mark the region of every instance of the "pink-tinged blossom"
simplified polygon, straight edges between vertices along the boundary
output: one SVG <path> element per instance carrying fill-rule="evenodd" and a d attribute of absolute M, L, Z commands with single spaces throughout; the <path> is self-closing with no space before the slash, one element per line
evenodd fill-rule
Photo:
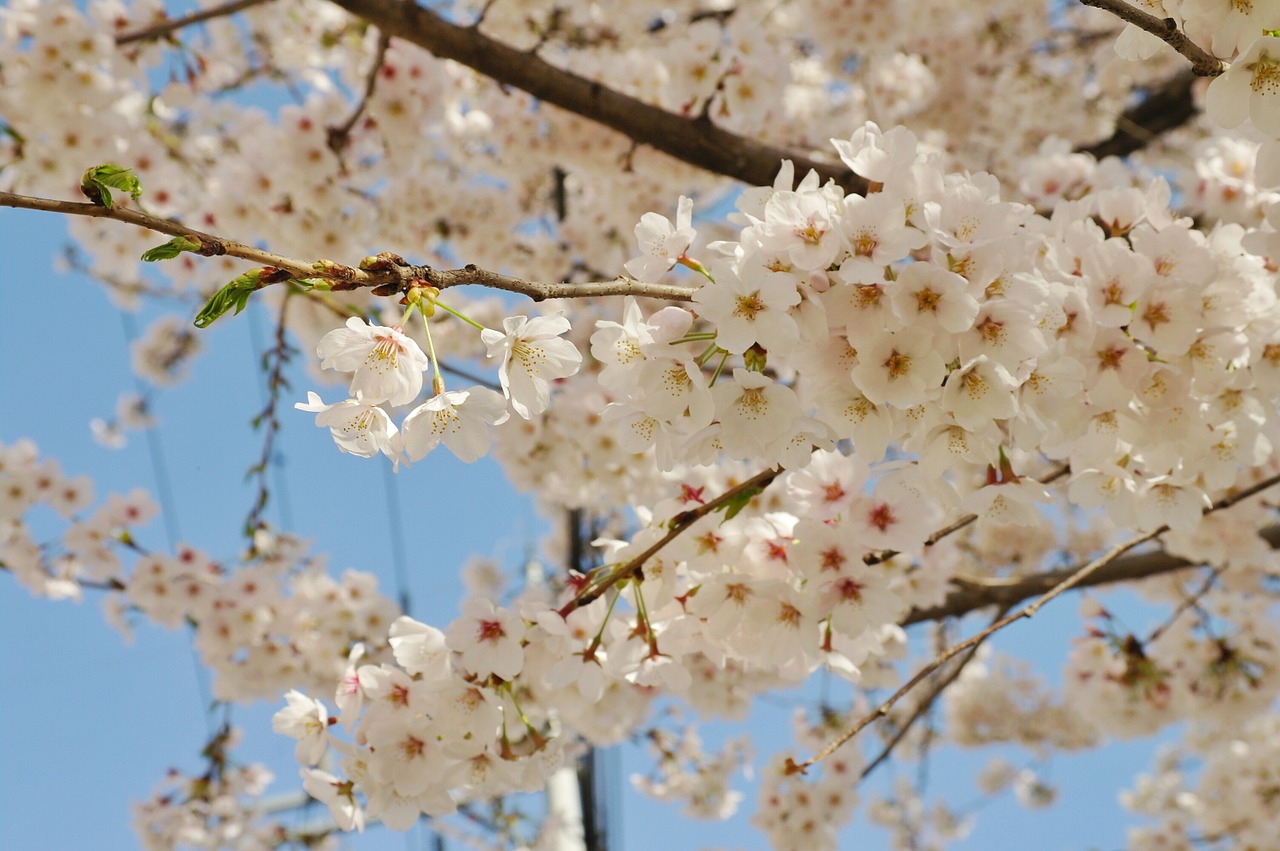
<path fill-rule="evenodd" d="M 1250 118 L 1258 130 L 1271 137 L 1280 137 L 1280 37 L 1266 35 L 1255 39 L 1245 53 L 1230 64 L 1227 70 L 1210 83 L 1205 96 L 1205 106 L 1207 114 L 1224 128 L 1234 128 Z"/>
<path fill-rule="evenodd" d="M 441 442 L 463 462 L 472 463 L 488 452 L 490 444 L 490 427 L 503 423 L 510 417 L 505 398 L 495 391 L 475 385 L 467 390 L 442 392 L 423 403 L 407 416 L 401 425 L 398 444 L 411 461 L 419 461 Z"/>
<path fill-rule="evenodd" d="M 373 457 L 380 452 L 393 458 L 396 453 L 394 442 L 397 430 L 387 413 L 377 404 L 358 399 L 348 399 L 334 404 L 325 404 L 315 392 L 309 392 L 307 403 L 296 403 L 294 407 L 299 410 L 316 413 L 316 426 L 329 428 L 334 439 L 341 451 L 363 457 Z"/>
<path fill-rule="evenodd" d="M 850 254 L 840 265 L 839 272 L 842 280 L 852 283 L 876 282 L 882 278 L 886 266 L 901 260 L 926 243 L 926 237 L 920 231 L 906 224 L 906 209 L 903 200 L 884 191 L 869 196 L 851 195 L 844 198 L 844 214 L 840 220 Z"/>
<path fill-rule="evenodd" d="M 1148 482 L 1145 491 L 1139 494 L 1136 503 L 1136 526 L 1140 529 L 1153 529 L 1165 526 L 1177 529 L 1184 533 L 1191 532 L 1199 526 L 1205 510 L 1211 507 L 1212 502 L 1208 495 L 1193 482 L 1181 481 L 1169 476 L 1162 476 Z"/>
<path fill-rule="evenodd" d="M 640 370 L 637 379 L 642 395 L 640 404 L 646 413 L 674 424 L 676 428 L 689 432 L 701 429 L 712 421 L 714 407 L 707 378 L 691 357 L 649 359 Z M 681 354 L 677 349 L 672 353 Z"/>
<path fill-rule="evenodd" d="M 514 410 L 523 418 L 530 419 L 546 410 L 550 401 L 550 382 L 577 373 L 583 358 L 572 342 L 559 337 L 570 329 L 570 322 L 561 315 L 532 317 L 516 316 L 504 318 L 502 332 L 486 329 L 481 332 L 481 337 L 487 348 L 488 357 L 502 359 L 499 371 L 500 383 Z"/>
<path fill-rule="evenodd" d="M 775 192 L 765 204 L 765 222 L 760 233 L 760 244 L 767 252 L 777 252 L 797 268 L 807 271 L 818 271 L 827 269 L 846 245 L 837 214 L 838 200 L 836 208 L 826 193 L 820 190 L 811 192 Z"/>
<path fill-rule="evenodd" d="M 819 617 L 828 617 L 833 630 L 855 638 L 870 629 L 894 622 L 905 613 L 908 607 L 899 595 L 888 589 L 888 577 L 882 572 L 878 573 L 868 568 L 859 559 L 845 570 L 819 579 L 817 598 L 817 613 Z"/>
<path fill-rule="evenodd" d="M 335 695 L 335 702 L 340 714 L 340 721 L 349 731 L 363 708 L 366 683 L 362 682 L 358 665 L 365 652 L 364 644 L 358 641 L 348 654 L 348 663 L 343 675 L 339 680 Z M 363 670 L 370 670 L 369 666 L 364 666 Z"/>
<path fill-rule="evenodd" d="M 672 268 L 689 248 L 696 236 L 696 230 L 692 226 L 692 201 L 688 197 L 679 196 L 675 225 L 665 217 L 655 212 L 644 213 L 635 228 L 635 237 L 643 255 L 625 263 L 624 267 L 630 276 L 641 281 L 653 281 Z"/>
<path fill-rule="evenodd" d="M 942 393 L 941 404 L 961 426 L 975 431 L 990 421 L 1008 419 L 1017 412 L 1017 382 L 1005 367 L 980 355 L 972 363 L 950 373 Z"/>
<path fill-rule="evenodd" d="M 463 605 L 463 615 L 452 623 L 446 633 L 446 640 L 450 649 L 459 654 L 462 667 L 481 678 L 492 674 L 509 681 L 519 673 L 524 663 L 524 651 L 521 643 L 524 633 L 524 626 L 519 616 L 505 608 L 495 608 L 491 601 L 474 597 Z"/>
<path fill-rule="evenodd" d="M 894 178 L 908 172 L 917 158 L 917 136 L 903 126 L 895 126 L 885 133 L 873 122 L 868 121 L 861 127 L 854 131 L 849 140 L 831 139 L 832 144 L 845 164 L 858 175 L 878 183 L 888 183 Z"/>
<path fill-rule="evenodd" d="M 680 339 L 691 327 L 693 315 L 683 308 L 671 306 L 658 311 L 646 320 L 635 297 L 627 296 L 624 303 L 623 323 L 606 320 L 598 320 L 590 341 L 592 356 L 603 365 L 599 378 L 601 384 L 619 393 L 627 392 L 635 371 L 646 361 L 649 351 Z"/>
<path fill-rule="evenodd" d="M 1044 520 L 1037 505 L 1049 503 L 1050 495 L 1043 485 L 1033 479 L 1024 479 L 1020 481 L 990 484 L 976 490 L 962 501 L 963 510 L 978 516 L 979 522 L 1003 526 L 1013 525 L 1035 527 Z"/>
<path fill-rule="evenodd" d="M 429 364 L 428 358 L 415 341 L 408 337 L 397 327 L 371 326 L 358 316 L 347 319 L 346 327 L 333 330 L 324 336 L 316 347 L 323 368 L 353 373 L 349 393 L 369 404 L 388 402 L 395 407 L 413 402 L 421 390 L 424 372 Z"/>

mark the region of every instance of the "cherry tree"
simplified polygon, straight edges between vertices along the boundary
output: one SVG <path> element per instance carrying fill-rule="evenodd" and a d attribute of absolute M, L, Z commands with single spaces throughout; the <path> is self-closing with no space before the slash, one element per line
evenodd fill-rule
<path fill-rule="evenodd" d="M 376 821 L 398 831 L 518 793 L 551 789 L 552 805 L 531 846 L 582 848 L 580 819 L 555 791 L 584 751 L 643 736 L 659 758 L 640 788 L 700 818 L 742 818 L 736 775 L 753 758 L 761 778 L 750 821 L 775 848 L 826 848 L 852 818 L 886 827 L 895 847 L 941 847 L 967 830 L 960 812 L 909 784 L 862 802 L 857 787 L 888 760 L 923 761 L 936 746 L 1014 743 L 1043 756 L 1178 728 L 1176 743 L 1123 789 L 1131 848 L 1268 847 L 1277 835 L 1280 637 L 1274 617 L 1280 384 L 1280 1 L 1023 2 L 674 0 L 664 3 L 348 0 L 240 0 L 178 10 L 156 0 L 13 0 L 0 11 L 0 205 L 65 218 L 86 267 L 125 312 L 162 301 L 175 306 L 137 341 L 133 368 L 154 389 L 184 381 L 210 326 L 260 304 L 275 318 L 257 498 L 236 540 L 164 549 L 146 538 L 158 505 L 142 491 L 96 498 L 92 483 L 41 454 L 36 433 L 0 446 L 0 568 L 37 597 L 100 596 L 112 617 L 189 626 L 220 703 L 274 702 L 274 731 L 296 740 L 297 785 L 328 807 L 331 825 L 303 836 L 260 807 L 266 771 L 233 758 L 230 726 L 205 744 L 206 774 L 176 779 L 134 813 L 146 848 L 328 846 Z M 281 428 L 328 429 L 335 449 L 416 477 L 445 451 L 468 463 L 492 452 L 515 487 L 530 492 L 553 530 L 539 545 L 546 575 L 476 575 L 452 622 L 412 619 L 364 573 L 328 574 L 305 542 L 267 521 L 266 459 Z M 769 741 L 705 748 L 697 723 L 741 716 L 756 699 L 822 676 L 841 682 L 840 693 Z M 984 642 L 1008 625 L 1076 597 L 1080 617 L 1061 685 Z M 1051 782 L 993 757 L 975 782 L 985 792 L 1050 802 Z M 144 399 L 130 395 L 92 430 L 107 445 L 151 424 Z M 1112 615 L 1107 588 L 1135 586 L 1159 619 L 1142 633 Z M 26 518 L 43 505 L 64 519 L 59 533 L 41 539 Z M 290 359 L 307 361 L 305 396 L 284 380 Z M 935 647 L 910 637 L 930 625 L 951 625 Z"/>

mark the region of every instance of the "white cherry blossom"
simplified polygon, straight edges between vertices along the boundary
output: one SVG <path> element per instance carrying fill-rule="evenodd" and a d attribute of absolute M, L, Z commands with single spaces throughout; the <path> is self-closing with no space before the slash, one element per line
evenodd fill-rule
<path fill-rule="evenodd" d="M 1211 82 L 1205 96 L 1205 108 L 1208 115 L 1224 127 L 1233 128 L 1250 119 L 1256 128 L 1271 137 L 1280 137 L 1280 38 L 1272 34 L 1255 38 L 1246 51 L 1232 62 L 1226 71 Z"/>
<path fill-rule="evenodd" d="M 386 412 L 376 403 L 370 403 L 362 399 L 350 399 L 326 405 L 316 393 L 309 391 L 307 403 L 295 403 L 295 409 L 315 413 L 317 426 L 328 427 L 340 450 L 363 457 L 371 457 L 381 453 L 393 457 L 397 452 L 394 443 L 398 430 Z"/>
<path fill-rule="evenodd" d="M 387 402 L 397 407 L 412 402 L 421 390 L 428 359 L 420 347 L 399 328 L 370 325 L 357 316 L 347 320 L 345 327 L 333 330 L 321 339 L 316 349 L 323 368 L 353 373 L 349 393 L 369 404 Z"/>
<path fill-rule="evenodd" d="M 490 358 L 501 358 L 499 377 L 502 389 L 517 414 L 528 419 L 546 410 L 550 401 L 550 382 L 577 373 L 583 359 L 572 342 L 559 337 L 570 329 L 570 322 L 561 315 L 530 317 L 516 316 L 503 319 L 503 332 L 486 329 L 480 333 Z"/>

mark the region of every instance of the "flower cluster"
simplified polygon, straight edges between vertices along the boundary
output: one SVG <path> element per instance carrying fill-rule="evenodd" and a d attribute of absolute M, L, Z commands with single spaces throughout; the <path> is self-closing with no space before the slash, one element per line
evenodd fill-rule
<path fill-rule="evenodd" d="M 94 511 L 88 481 L 65 476 L 26 442 L 0 448 L 0 566 L 39 595 L 69 598 L 102 586 L 112 615 L 191 623 L 222 699 L 288 695 L 276 728 L 295 739 L 305 787 L 348 830 L 375 816 L 397 828 L 479 797 L 540 787 L 583 741 L 615 743 L 648 724 L 655 699 L 682 699 L 704 717 L 741 717 L 753 697 L 828 669 L 863 691 L 895 684 L 908 647 L 901 624 L 951 595 L 1097 553 L 1121 529 L 1162 530 L 1167 555 L 1210 566 L 1203 591 L 1176 577 L 1145 584 L 1148 599 L 1174 614 L 1145 634 L 1091 609 L 1059 695 L 1017 665 L 975 660 L 947 693 L 947 736 L 965 746 L 1012 740 L 1037 750 L 1076 748 L 1206 719 L 1232 733 L 1190 738 L 1206 766 L 1194 788 L 1171 762 L 1132 800 L 1161 825 L 1135 834 L 1135 847 L 1157 847 L 1194 823 L 1210 837 L 1256 824 L 1256 845 L 1274 835 L 1269 774 L 1280 640 L 1266 610 L 1275 555 L 1258 530 L 1276 521 L 1265 502 L 1205 514 L 1215 501 L 1276 474 L 1280 383 L 1280 84 L 1280 3 L 1195 0 L 1145 4 L 1228 65 L 1203 94 L 1208 117 L 1126 163 L 1082 153 L 1111 134 L 1137 94 L 1155 104 L 1182 61 L 1166 43 L 1131 26 L 1112 44 L 1115 19 L 1097 10 L 1006 0 L 937 8 L 936 0 L 792 0 L 766 13 L 683 0 L 611 10 L 576 0 L 455 4 L 459 22 L 480 13 L 476 30 L 645 102 L 768 142 L 812 151 L 827 136 L 865 194 L 783 167 L 772 186 L 743 190 L 511 88 L 495 86 L 321 0 L 258 4 L 241 20 L 212 19 L 175 62 L 165 43 L 112 38 L 159 11 L 153 0 L 15 0 L 0 11 L 0 187 L 67 198 L 89 152 L 110 150 L 148 185 L 148 210 L 299 256 L 359 257 L 378 244 L 413 246 L 431 263 L 515 267 L 527 278 L 601 278 L 623 269 L 640 291 L 677 267 L 698 285 L 682 305 L 628 300 L 528 318 L 450 291 L 451 308 L 418 291 L 398 317 L 360 294 L 258 294 L 317 355 L 320 368 L 347 375 L 348 399 L 300 403 L 347 453 L 416 463 L 442 444 L 465 462 L 494 451 L 514 480 L 551 508 L 585 508 L 604 516 L 603 566 L 554 589 L 476 590 L 447 630 L 401 618 L 364 574 L 330 578 L 294 539 L 264 536 L 234 569 L 186 545 L 171 554 L 119 549 L 156 509 L 142 493 L 110 497 Z M 815 776 L 792 775 L 781 757 L 767 763 L 756 821 L 778 847 L 831 847 L 855 803 L 849 779 L 862 756 L 846 746 Z M 662 761 L 648 790 L 713 817 L 732 810 L 737 753 L 705 755 L 696 736 L 654 734 Z M 70 226 L 114 300 L 129 310 L 151 289 L 134 268 L 155 235 L 90 218 Z M 199 339 L 170 318 L 158 320 L 134 346 L 134 370 L 159 387 L 182 381 Z M 869 807 L 873 821 L 940 841 L 963 834 L 968 823 L 903 786 Z M 240 272 L 230 259 L 186 255 L 167 263 L 171 291 L 207 292 Z M 499 364 L 495 386 L 446 390 L 435 348 Z M 161 795 L 141 820 L 166 839 L 214 843 Z M 300 96 L 270 114 L 226 94 L 255 78 L 281 80 Z M 988 784 L 1040 804 L 1053 796 L 1038 776 L 993 771 Z M 26 514 L 43 503 L 69 521 L 60 543 L 37 544 Z M 437 308 L 486 322 L 424 321 L 426 352 L 407 320 Z M 219 811 L 258 785 L 250 772 L 207 800 Z M 798 737 L 813 752 L 836 730 L 817 726 Z M 146 421 L 140 406 L 126 402 L 114 426 Z M 337 684 L 335 720 L 319 700 Z M 571 548 L 548 542 L 559 564 Z"/>
<path fill-rule="evenodd" d="M 403 407 L 416 401 L 423 387 L 423 374 L 432 361 L 401 327 L 372 326 L 355 316 L 320 340 L 317 351 L 322 367 L 351 373 L 350 399 L 327 405 L 312 391 L 306 403 L 296 403 L 296 408 L 317 414 L 317 426 L 328 427 L 341 451 L 365 457 L 383 454 L 397 461 L 418 461 L 442 443 L 461 460 L 470 463 L 489 452 L 489 427 L 503 424 L 509 417 L 508 403 L 525 420 L 544 412 L 550 403 L 550 382 L 576 373 L 582 358 L 571 342 L 559 338 L 570 326 L 563 317 L 507 317 L 503 332 L 481 329 L 481 336 L 490 356 L 499 358 L 502 393 L 478 385 L 462 391 L 446 391 L 437 361 L 432 397 L 408 413 L 398 428 L 382 406 Z"/>

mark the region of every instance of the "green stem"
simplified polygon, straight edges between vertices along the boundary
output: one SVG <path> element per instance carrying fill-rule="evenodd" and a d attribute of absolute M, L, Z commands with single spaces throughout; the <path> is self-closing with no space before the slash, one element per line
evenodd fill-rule
<path fill-rule="evenodd" d="M 638 617 L 643 623 L 651 658 L 658 656 L 659 652 L 656 639 L 643 597 L 639 581 L 634 581 L 632 585 L 634 590 Z"/>
<path fill-rule="evenodd" d="M 709 387 L 713 387 L 723 371 L 729 354 L 729 351 L 723 351 L 720 362 L 717 367 L 709 383 Z"/>
<path fill-rule="evenodd" d="M 429 357 L 433 370 L 433 390 L 434 396 L 444 392 L 445 386 L 438 359 L 434 347 L 432 335 L 429 326 L 429 322 L 426 313 L 420 311 L 422 319 Z"/>
<path fill-rule="evenodd" d="M 608 606 L 605 616 L 599 629 L 588 648 L 587 653 L 593 656 L 595 652 L 599 647 L 602 642 L 603 634 L 621 593 L 616 593 L 613 597 Z"/>
<path fill-rule="evenodd" d="M 672 342 L 671 345 L 676 345 L 686 343 L 702 341 L 714 341 L 716 337 L 716 332 L 710 331 L 705 332 L 692 332 L 688 333 L 681 338 Z"/>
<path fill-rule="evenodd" d="M 718 345 L 712 342 L 697 359 L 697 364 L 701 369 L 719 349 Z"/>
<path fill-rule="evenodd" d="M 488 330 L 485 326 L 479 323 L 467 316 L 437 300 L 431 301 L 435 306 L 440 308 L 471 325 L 478 330 Z"/>

